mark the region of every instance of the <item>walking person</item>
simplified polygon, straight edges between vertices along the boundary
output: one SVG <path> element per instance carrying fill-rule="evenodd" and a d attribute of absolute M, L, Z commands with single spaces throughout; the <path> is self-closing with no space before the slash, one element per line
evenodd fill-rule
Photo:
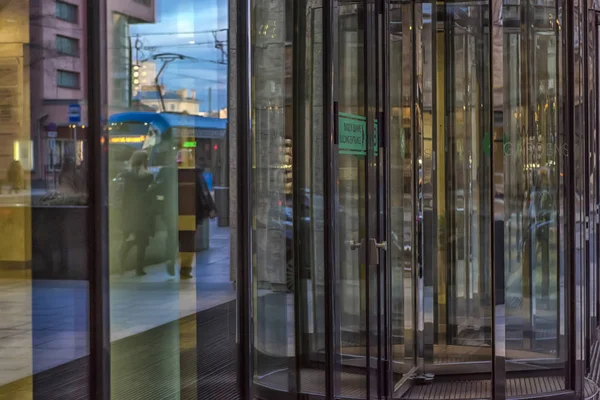
<path fill-rule="evenodd" d="M 148 170 L 148 154 L 144 151 L 135 151 L 132 156 L 130 162 L 130 169 L 122 173 L 123 185 L 122 212 L 122 221 L 123 243 L 120 255 L 121 269 L 124 273 L 126 259 L 131 248 L 136 247 L 135 269 L 137 276 L 145 275 L 144 269 L 145 252 L 150 238 L 153 234 L 155 216 L 153 212 L 153 200 L 151 196 L 150 188 L 154 181 L 153 175 Z"/>

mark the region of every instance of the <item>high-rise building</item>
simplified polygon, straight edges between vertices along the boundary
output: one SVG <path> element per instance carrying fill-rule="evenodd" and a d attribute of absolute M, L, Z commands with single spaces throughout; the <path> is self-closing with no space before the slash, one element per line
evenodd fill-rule
<path fill-rule="evenodd" d="M 139 23 L 151 23 L 155 21 L 156 17 L 155 0 L 107 0 L 107 38 L 109 45 L 107 50 L 108 64 L 108 75 L 111 82 L 108 93 L 112 112 L 127 110 L 131 105 L 133 85 L 133 78 L 134 54 L 136 47 L 136 38 L 131 35 L 130 26 Z"/>
<path fill-rule="evenodd" d="M 30 61 L 31 79 L 31 106 L 35 117 L 30 122 L 32 134 L 32 178 L 36 187 L 51 188 L 56 182 L 56 174 L 65 157 L 74 156 L 79 164 L 83 156 L 82 150 L 87 139 L 87 74 L 85 66 L 85 56 L 87 52 L 87 35 L 86 2 L 82 0 L 31 0 L 29 27 L 31 42 L 27 49 Z M 130 23 L 153 22 L 155 10 L 152 2 L 131 0 L 109 2 L 107 10 L 107 37 L 112 43 L 107 54 L 109 62 L 107 71 L 113 78 L 109 85 L 109 93 L 113 98 L 114 107 L 129 107 L 132 75 L 128 67 L 131 63 L 131 40 L 128 29 Z"/>

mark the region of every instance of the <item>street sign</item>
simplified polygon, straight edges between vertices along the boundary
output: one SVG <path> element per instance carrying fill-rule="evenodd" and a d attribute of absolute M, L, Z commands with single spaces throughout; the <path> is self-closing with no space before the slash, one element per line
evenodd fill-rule
<path fill-rule="evenodd" d="M 52 138 L 50 140 L 49 138 L 48 145 L 49 143 L 49 148 L 50 150 L 54 150 L 56 146 L 56 140 Z"/>
<path fill-rule="evenodd" d="M 70 104 L 69 107 L 69 122 L 72 123 L 77 123 L 81 122 L 81 106 L 78 104 Z"/>
<path fill-rule="evenodd" d="M 56 138 L 57 136 L 57 131 L 48 131 L 47 136 L 50 138 Z"/>

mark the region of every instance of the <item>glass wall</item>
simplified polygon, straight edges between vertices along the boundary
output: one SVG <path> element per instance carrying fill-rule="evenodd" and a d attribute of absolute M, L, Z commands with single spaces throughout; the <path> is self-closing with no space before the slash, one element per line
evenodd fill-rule
<path fill-rule="evenodd" d="M 86 396 L 89 391 L 89 366 L 90 342 L 89 305 L 90 250 L 93 238 L 88 195 L 88 150 L 86 64 L 86 43 L 88 36 L 84 28 L 86 5 L 83 1 L 63 2 L 33 0 L 2 2 L 0 10 L 0 300 L 0 399 L 62 399 Z"/>
<path fill-rule="evenodd" d="M 567 136 L 561 129 L 561 37 L 560 3 L 551 1 L 391 2 L 382 21 L 372 21 L 366 2 L 339 2 L 330 21 L 314 20 L 319 4 L 251 1 L 252 121 L 253 223 L 253 258 L 255 338 L 255 386 L 297 393 L 325 393 L 327 352 L 315 334 L 323 327 L 331 328 L 337 344 L 333 380 L 340 395 L 361 397 L 383 384 L 370 378 L 376 368 L 389 368 L 395 397 L 428 398 L 477 375 L 471 391 L 484 399 L 498 396 L 501 389 L 508 397 L 560 391 L 575 387 L 568 380 L 568 321 L 575 321 L 569 305 L 573 267 L 567 259 L 567 236 L 573 233 L 567 214 L 569 190 L 563 180 L 569 170 Z M 331 241 L 334 306 L 327 319 L 316 311 L 325 305 L 319 285 L 323 253 L 317 246 Z M 334 206 L 334 233 L 326 237 L 317 229 L 316 197 L 324 177 L 334 180 L 333 194 L 318 203 Z M 331 79 L 332 105 L 324 104 L 316 85 L 323 85 L 321 60 L 334 59 Z M 328 146 L 319 132 L 333 119 L 334 158 L 323 164 L 321 146 Z M 319 27 L 331 29 L 333 47 L 325 55 L 317 44 Z M 588 210 L 595 208 L 595 161 L 585 165 L 590 174 Z M 382 220 L 388 233 L 373 251 L 371 241 Z M 365 41 L 382 47 L 374 68 Z M 372 203 L 389 204 L 389 214 L 370 215 Z M 375 318 L 371 307 L 376 301 L 390 302 Z M 383 130 L 383 142 L 377 142 L 372 155 L 368 142 Z M 593 78 L 589 77 L 587 97 L 593 98 Z M 494 387 L 493 373 L 507 385 Z M 374 105 L 374 128 L 367 126 Z M 595 139 L 587 138 L 588 148 L 597 146 Z M 434 382 L 434 388 L 412 384 Z M 384 41 L 373 31 L 388 33 Z M 387 82 L 388 86 L 380 89 L 374 82 Z M 587 256 L 595 263 L 594 249 Z M 289 23 L 299 28 L 290 33 Z M 388 297 L 383 288 L 392 288 Z"/>
<path fill-rule="evenodd" d="M 258 1 L 251 2 L 251 55 L 252 76 L 255 90 L 252 94 L 252 217 L 254 222 L 252 236 L 253 261 L 254 337 L 254 381 L 262 387 L 291 392 L 325 392 L 323 365 L 325 349 L 324 264 L 323 141 L 323 61 L 322 6 L 320 1 Z M 295 22 L 300 32 L 293 36 Z"/>
<path fill-rule="evenodd" d="M 230 177 L 230 142 L 235 139 L 235 124 L 228 125 L 230 99 L 229 82 L 235 69 L 229 69 L 229 3 L 225 0 L 188 0 L 144 2 L 107 0 L 107 44 L 108 142 L 109 295 L 111 358 L 110 394 L 112 399 L 185 398 L 237 398 L 237 372 L 235 267 L 231 255 L 235 250 L 231 245 L 235 232 L 230 223 L 230 187 L 235 185 L 235 174 Z"/>
<path fill-rule="evenodd" d="M 351 390 L 366 394 L 368 387 L 368 374 L 351 374 L 356 366 L 368 367 L 370 360 L 368 359 L 369 345 L 370 324 L 368 313 L 373 311 L 373 304 L 366 298 L 371 296 L 367 287 L 370 277 L 370 272 L 364 259 L 363 238 L 368 237 L 367 214 L 367 161 L 367 147 L 358 147 L 357 151 L 347 146 L 345 137 L 340 141 L 337 170 L 338 184 L 337 235 L 336 240 L 339 253 L 339 279 L 338 283 L 339 309 L 339 331 L 333 334 L 338 335 L 341 345 L 340 351 L 342 378 L 341 395 Z M 346 130 L 345 125 L 358 126 L 364 123 L 363 140 L 368 141 L 367 114 L 371 112 L 371 97 L 367 90 L 367 75 L 372 73 L 366 61 L 370 54 L 365 44 L 366 40 L 367 20 L 369 11 L 364 2 L 344 2 L 339 8 L 337 32 L 338 42 L 334 50 L 337 54 L 338 61 L 334 83 L 339 114 L 333 117 L 338 119 L 339 130 Z M 351 382 L 346 378 L 353 377 Z"/>
<path fill-rule="evenodd" d="M 390 28 L 389 49 L 390 65 L 402 66 L 398 68 L 390 68 L 389 84 L 390 100 L 390 208 L 391 213 L 390 220 L 391 236 L 389 246 L 391 264 L 392 296 L 391 312 L 392 358 L 394 365 L 394 373 L 403 376 L 415 366 L 415 356 L 416 304 L 413 299 L 415 286 L 413 265 L 417 255 L 415 239 L 415 201 L 413 197 L 414 189 L 414 141 L 412 131 L 411 107 L 412 61 L 412 4 L 394 4 L 390 10 Z"/>
<path fill-rule="evenodd" d="M 558 55 L 559 31 L 557 20 L 547 17 L 556 13 L 556 1 L 507 6 L 506 22 L 503 31 L 504 66 L 503 81 L 504 97 L 503 122 L 494 127 L 496 140 L 502 140 L 502 146 L 495 146 L 495 154 L 499 160 L 503 159 L 503 168 L 497 163 L 494 170 L 504 170 L 503 181 L 495 182 L 503 192 L 504 228 L 507 361 L 517 369 L 557 369 L 556 375 L 562 378 L 565 372 L 559 372 L 567 358 L 564 340 L 565 296 L 565 270 L 560 258 L 565 241 L 560 239 L 560 224 L 564 222 L 564 189 L 562 180 L 566 150 L 558 131 L 559 59 Z M 564 389 L 564 379 L 557 379 L 557 386 Z"/>
<path fill-rule="evenodd" d="M 423 32 L 421 36 L 422 67 L 422 109 L 415 113 L 417 127 L 422 123 L 419 189 L 423 199 L 423 262 L 424 268 L 425 370 L 437 374 L 452 374 L 451 364 L 462 363 L 463 371 L 477 371 L 485 379 L 491 379 L 492 341 L 491 275 L 491 170 L 489 121 L 491 113 L 489 39 L 489 2 L 474 1 L 464 4 L 426 4 L 422 6 Z M 490 389 L 486 387 L 478 392 L 485 397 L 491 396 Z"/>

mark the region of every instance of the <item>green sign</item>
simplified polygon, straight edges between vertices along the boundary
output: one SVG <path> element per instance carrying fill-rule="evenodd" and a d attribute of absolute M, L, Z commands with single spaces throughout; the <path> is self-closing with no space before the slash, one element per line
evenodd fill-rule
<path fill-rule="evenodd" d="M 373 137 L 374 155 L 377 156 L 378 156 L 379 148 L 378 129 L 378 122 L 376 119 L 374 122 L 374 139 Z"/>
<path fill-rule="evenodd" d="M 490 134 L 486 132 L 484 135 L 482 143 L 483 151 L 485 155 L 489 157 L 491 153 L 491 139 Z"/>
<path fill-rule="evenodd" d="M 401 158 L 404 159 L 406 152 L 405 132 L 405 129 L 403 128 L 401 129 L 400 140 L 400 148 Z"/>
<path fill-rule="evenodd" d="M 492 147 L 491 138 L 490 134 L 486 132 L 484 135 L 483 139 L 482 144 L 483 151 L 486 156 L 490 156 Z M 507 146 L 505 145 L 510 142 L 510 138 L 506 133 L 503 137 L 503 146 Z"/>
<path fill-rule="evenodd" d="M 338 117 L 339 137 L 339 146 L 340 154 L 360 156 L 366 156 L 367 129 L 366 118 L 364 117 L 351 114 L 339 113 Z M 378 123 L 376 119 L 374 126 L 374 151 L 376 157 L 378 154 Z"/>
<path fill-rule="evenodd" d="M 187 141 L 183 143 L 183 147 L 186 148 L 195 148 L 197 144 L 195 141 Z"/>

